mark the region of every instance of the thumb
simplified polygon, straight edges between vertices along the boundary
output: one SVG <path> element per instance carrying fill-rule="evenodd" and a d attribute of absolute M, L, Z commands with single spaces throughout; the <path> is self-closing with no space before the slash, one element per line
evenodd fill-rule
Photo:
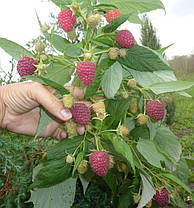
<path fill-rule="evenodd" d="M 30 88 L 32 98 L 41 105 L 53 115 L 63 121 L 67 121 L 72 118 L 72 115 L 69 109 L 65 108 L 64 107 L 62 103 L 51 93 L 42 85 L 39 83 L 34 83 L 33 87 Z"/>

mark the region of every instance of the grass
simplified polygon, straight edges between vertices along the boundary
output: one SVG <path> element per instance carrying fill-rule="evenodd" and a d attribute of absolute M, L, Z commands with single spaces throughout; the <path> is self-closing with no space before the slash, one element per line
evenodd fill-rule
<path fill-rule="evenodd" d="M 174 98 L 176 106 L 176 110 L 172 125 L 170 127 L 173 132 L 179 137 L 183 148 L 183 156 L 188 159 L 189 160 L 187 160 L 191 170 L 190 173 L 190 182 L 194 182 L 194 171 L 193 173 L 194 165 L 194 87 L 193 87 L 185 91 L 193 97 L 191 98 L 186 97 L 176 94 L 175 93 Z M 188 76 L 180 77 L 180 80 L 194 81 L 194 75 L 190 76 Z M 194 184 L 193 183 L 189 185 L 193 188 L 194 188 Z"/>

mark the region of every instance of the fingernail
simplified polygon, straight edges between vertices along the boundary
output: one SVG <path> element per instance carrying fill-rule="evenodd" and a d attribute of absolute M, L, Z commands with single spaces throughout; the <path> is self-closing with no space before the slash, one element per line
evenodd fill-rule
<path fill-rule="evenodd" d="M 61 111 L 61 115 L 67 120 L 72 118 L 72 115 L 70 111 L 66 109 L 64 109 Z"/>
<path fill-rule="evenodd" d="M 64 139 L 67 137 L 67 133 L 64 131 L 62 131 L 61 134 L 61 138 Z"/>

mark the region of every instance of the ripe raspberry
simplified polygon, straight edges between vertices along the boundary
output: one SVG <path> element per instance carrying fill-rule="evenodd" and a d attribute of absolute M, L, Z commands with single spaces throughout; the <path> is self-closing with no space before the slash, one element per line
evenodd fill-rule
<path fill-rule="evenodd" d="M 35 74 L 34 73 L 36 69 L 35 65 L 38 65 L 38 63 L 32 58 L 25 56 L 26 57 L 22 57 L 18 62 L 17 66 L 17 70 L 20 76 L 24 76 L 29 75 Z"/>
<path fill-rule="evenodd" d="M 95 173 L 100 176 L 105 176 L 107 174 L 109 166 L 109 156 L 107 152 L 103 150 L 98 150 L 100 151 L 96 151 L 92 153 L 89 157 L 89 161 L 92 168 Z"/>
<path fill-rule="evenodd" d="M 66 10 L 61 11 L 58 16 L 58 22 L 62 29 L 66 32 L 70 32 L 73 28 L 75 24 L 76 20 L 76 16 L 74 14 L 72 17 L 72 11 L 68 9 L 64 9 Z"/>
<path fill-rule="evenodd" d="M 166 207 L 168 204 L 168 192 L 166 188 L 165 187 L 163 188 L 159 191 L 157 189 L 155 196 L 154 194 L 154 198 L 159 206 L 162 207 Z"/>
<path fill-rule="evenodd" d="M 146 107 L 146 111 L 147 115 L 157 121 L 162 120 L 163 120 L 165 111 L 164 104 L 159 101 L 153 101 L 151 100 L 147 102 Z"/>
<path fill-rule="evenodd" d="M 109 22 L 110 23 L 111 22 L 115 19 L 121 16 L 120 15 L 120 14 L 118 9 L 114 9 L 109 11 L 108 11 L 105 16 L 105 17 L 108 23 Z"/>
<path fill-rule="evenodd" d="M 116 60 L 119 54 L 119 49 L 114 47 L 111 47 L 108 51 L 108 57 L 112 60 Z"/>
<path fill-rule="evenodd" d="M 118 32 L 116 39 L 116 41 L 121 48 L 130 48 L 134 45 L 135 41 L 135 40 L 131 32 L 127 30 L 122 30 Z"/>
<path fill-rule="evenodd" d="M 80 62 L 77 64 L 77 68 L 76 72 L 78 76 L 84 85 L 90 85 L 93 81 L 95 76 L 96 66 L 94 63 L 90 62 Z"/>
<path fill-rule="evenodd" d="M 78 123 L 84 125 L 88 125 L 90 117 L 90 112 L 87 106 L 83 103 L 76 103 L 72 106 L 71 111 L 73 120 Z"/>

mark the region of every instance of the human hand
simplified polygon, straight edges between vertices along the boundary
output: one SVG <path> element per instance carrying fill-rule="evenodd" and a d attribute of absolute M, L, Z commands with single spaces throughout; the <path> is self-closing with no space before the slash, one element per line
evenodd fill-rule
<path fill-rule="evenodd" d="M 58 139 L 62 139 L 66 138 L 67 134 L 65 130 L 59 128 L 59 125 L 64 125 L 66 121 L 70 120 L 72 116 L 69 109 L 65 109 L 63 105 L 52 93 L 53 89 L 49 88 L 48 89 L 39 83 L 35 82 L 25 82 L 21 83 L 15 83 L 0 87 L 0 127 L 16 133 L 34 136 L 37 130 L 40 117 L 40 104 L 53 115 L 56 117 L 43 131 L 39 136 L 44 137 L 53 137 Z M 73 90 L 75 98 L 82 99 L 84 98 L 84 94 L 81 88 L 74 87 L 70 87 L 70 90 L 74 89 Z M 85 128 L 86 127 L 78 125 L 77 130 L 78 134 L 84 134 Z"/>

